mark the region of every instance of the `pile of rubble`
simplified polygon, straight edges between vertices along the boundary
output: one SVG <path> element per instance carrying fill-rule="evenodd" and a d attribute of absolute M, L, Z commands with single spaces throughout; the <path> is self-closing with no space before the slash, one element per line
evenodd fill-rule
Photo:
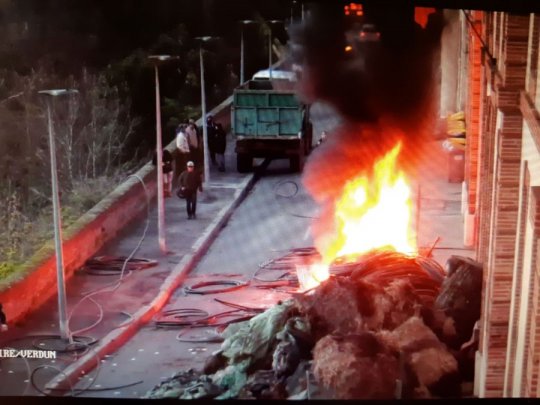
<path fill-rule="evenodd" d="M 247 321 L 229 325 L 223 334 L 221 349 L 210 357 L 202 371 L 182 371 L 152 390 L 147 396 L 151 398 L 174 397 L 178 398 L 299 399 L 319 398 L 336 399 L 372 399 L 458 397 L 463 395 L 462 386 L 473 378 L 476 341 L 473 329 L 480 316 L 482 269 L 478 263 L 466 258 L 454 256 L 449 260 L 446 273 L 435 261 L 420 256 L 412 257 L 388 251 L 375 251 L 358 258 L 354 263 L 337 264 L 331 268 L 332 276 L 313 290 L 297 294 Z"/>

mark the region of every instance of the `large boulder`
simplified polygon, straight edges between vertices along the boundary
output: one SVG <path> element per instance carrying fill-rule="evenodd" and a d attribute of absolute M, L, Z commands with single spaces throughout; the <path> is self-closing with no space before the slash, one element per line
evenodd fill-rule
<path fill-rule="evenodd" d="M 337 399 L 390 399 L 395 398 L 396 394 L 397 381 L 399 377 L 399 362 L 395 355 L 382 345 L 373 333 L 367 332 L 362 334 L 342 336 L 329 335 L 321 339 L 316 345 L 313 352 L 313 372 L 318 382 L 335 392 Z"/>

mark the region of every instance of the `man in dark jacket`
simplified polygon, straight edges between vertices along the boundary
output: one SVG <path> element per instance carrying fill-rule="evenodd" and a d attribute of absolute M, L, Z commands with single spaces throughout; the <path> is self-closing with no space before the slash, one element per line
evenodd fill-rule
<path fill-rule="evenodd" d="M 207 129 L 207 134 L 209 154 L 212 164 L 215 165 L 217 164 L 216 157 L 216 127 L 215 122 L 212 115 L 208 115 L 206 123 Z"/>
<path fill-rule="evenodd" d="M 223 128 L 221 123 L 215 123 L 215 148 L 216 158 L 218 165 L 218 169 L 221 173 L 225 171 L 225 160 L 224 155 L 226 148 L 226 133 Z"/>
<path fill-rule="evenodd" d="M 196 219 L 197 190 L 203 192 L 202 186 L 201 175 L 195 171 L 194 164 L 191 160 L 187 164 L 187 169 L 180 175 L 179 180 L 180 188 L 186 200 L 186 206 L 188 217 L 188 219 Z"/>

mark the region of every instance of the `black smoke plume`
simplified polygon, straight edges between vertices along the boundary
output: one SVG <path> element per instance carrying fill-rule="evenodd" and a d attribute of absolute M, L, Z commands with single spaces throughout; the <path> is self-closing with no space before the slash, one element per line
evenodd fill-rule
<path fill-rule="evenodd" d="M 314 151 L 305 168 L 303 180 L 308 190 L 322 205 L 322 216 L 314 226 L 316 239 L 331 228 L 335 201 L 347 181 L 359 175 L 370 175 L 374 162 L 380 158 L 400 140 L 403 144 L 399 164 L 410 176 L 414 176 L 423 145 L 432 137 L 437 113 L 440 43 L 444 22 L 441 10 L 431 14 L 424 29 L 414 21 L 414 6 L 405 2 L 392 2 L 392 7 L 376 1 L 364 1 L 364 23 L 374 24 L 380 33 L 380 41 L 358 42 L 359 26 L 354 27 L 344 14 L 342 3 L 330 2 L 311 5 L 309 16 L 303 25 L 293 26 L 290 30 L 293 63 L 302 66 L 298 89 L 300 94 L 307 102 L 322 101 L 331 104 L 343 118 L 344 124 L 328 135 L 328 141 Z"/>

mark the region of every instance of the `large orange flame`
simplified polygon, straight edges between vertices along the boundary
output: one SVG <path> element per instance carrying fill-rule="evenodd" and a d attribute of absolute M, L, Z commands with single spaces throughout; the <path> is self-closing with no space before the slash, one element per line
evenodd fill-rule
<path fill-rule="evenodd" d="M 321 253 L 323 263 L 318 263 L 307 266 L 298 266 L 297 270 L 302 290 L 312 288 L 329 277 L 329 265 L 338 258 L 348 261 L 352 261 L 361 254 L 376 248 L 385 248 L 408 254 L 416 253 L 415 235 L 411 228 L 412 209 L 411 192 L 404 173 L 398 168 L 397 159 L 401 149 L 401 142 L 398 142 L 393 148 L 374 164 L 372 175 L 363 174 L 347 182 L 340 197 L 336 200 L 334 215 L 336 230 Z"/>
<path fill-rule="evenodd" d="M 322 254 L 324 262 L 328 264 L 339 257 L 353 258 L 364 252 L 376 248 L 387 247 L 399 252 L 413 254 L 416 250 L 416 246 L 411 228 L 412 207 L 411 193 L 404 174 L 397 166 L 397 157 L 401 149 L 401 141 L 381 159 L 375 163 L 371 178 L 365 175 L 352 179 L 345 185 L 343 193 L 336 203 L 335 211 L 336 233 L 335 237 Z"/>

